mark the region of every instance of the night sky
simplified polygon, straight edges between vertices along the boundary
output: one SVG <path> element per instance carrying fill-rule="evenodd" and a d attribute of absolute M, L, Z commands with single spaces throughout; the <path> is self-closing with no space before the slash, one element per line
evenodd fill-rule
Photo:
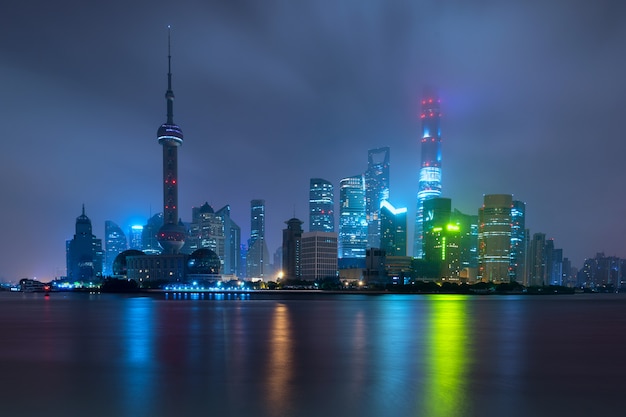
<path fill-rule="evenodd" d="M 412 238 L 419 165 L 419 103 L 424 86 L 437 86 L 442 100 L 443 194 L 462 212 L 476 214 L 485 193 L 508 193 L 527 204 L 526 224 L 532 233 L 545 232 L 577 267 L 598 252 L 626 258 L 626 194 L 624 190 L 626 142 L 626 3 L 619 1 L 560 0 L 318 1 L 232 0 L 214 1 L 110 0 L 106 2 L 24 0 L 3 5 L 0 28 L 0 59 L 2 143 L 1 166 L 3 251 L 0 260 L 0 280 L 15 281 L 26 276 L 46 280 L 65 273 L 65 241 L 71 238 L 83 203 L 98 238 L 104 238 L 104 222 L 111 219 L 127 231 L 130 224 L 144 224 L 150 215 L 162 210 L 162 151 L 156 140 L 157 127 L 166 121 L 167 25 L 172 26 L 172 62 L 175 122 L 182 127 L 186 139 L 179 151 L 179 204 L 182 220 L 191 221 L 191 208 L 207 201 L 216 210 L 230 203 L 234 220 L 242 227 L 242 243 L 250 236 L 250 199 L 265 198 L 267 241 L 272 254 L 280 244 L 284 222 L 295 215 L 308 225 L 308 186 L 310 177 L 328 178 L 337 187 L 340 179 L 366 170 L 368 148 L 391 147 L 391 204 L 409 209 L 409 234 Z"/>

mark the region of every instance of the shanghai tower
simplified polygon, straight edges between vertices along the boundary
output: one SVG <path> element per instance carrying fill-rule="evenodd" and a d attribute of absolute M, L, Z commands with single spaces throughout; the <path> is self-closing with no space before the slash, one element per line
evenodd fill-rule
<path fill-rule="evenodd" d="M 425 200 L 440 196 L 442 187 L 441 184 L 442 177 L 441 160 L 441 124 L 440 101 L 437 95 L 431 91 L 427 91 L 421 103 L 421 111 L 420 115 L 421 123 L 421 165 L 419 173 L 419 177 L 417 199 L 417 210 L 415 227 L 414 232 L 414 246 L 413 255 L 417 258 L 423 258 L 423 253 L 422 244 L 424 233 L 423 227 L 424 215 L 423 204 Z"/>
<path fill-rule="evenodd" d="M 177 154 L 178 148 L 183 142 L 183 134 L 181 128 L 173 122 L 173 108 L 174 94 L 172 90 L 171 58 L 170 49 L 170 36 L 168 27 L 168 86 L 165 96 L 167 104 L 167 121 L 159 127 L 157 134 L 158 142 L 163 148 L 163 205 L 164 222 L 157 235 L 159 243 L 163 249 L 164 254 L 176 254 L 183 247 L 185 236 L 185 230 L 183 225 L 179 224 L 178 209 L 178 191 Z"/>

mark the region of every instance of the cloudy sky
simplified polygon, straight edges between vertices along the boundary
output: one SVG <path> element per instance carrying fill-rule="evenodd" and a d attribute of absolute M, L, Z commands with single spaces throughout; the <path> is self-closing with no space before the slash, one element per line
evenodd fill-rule
<path fill-rule="evenodd" d="M 284 222 L 294 216 L 307 220 L 308 180 L 320 176 L 338 185 L 341 178 L 364 172 L 369 148 L 391 147 L 391 203 L 409 208 L 409 218 L 414 218 L 419 164 L 419 99 L 424 86 L 436 86 L 441 94 L 443 117 L 443 192 L 461 212 L 476 213 L 485 193 L 508 193 L 527 203 L 527 228 L 550 236 L 577 267 L 597 252 L 626 257 L 626 196 L 624 192 L 626 141 L 626 2 L 603 0 L 437 0 L 343 0 L 227 0 L 133 1 L 23 0 L 4 4 L 0 22 L 0 121 L 3 130 L 0 157 L 4 245 L 0 258 L 0 279 L 15 281 L 27 276 L 45 280 L 65 273 L 65 241 L 73 237 L 75 220 L 84 204 L 98 237 L 104 237 L 104 220 L 113 220 L 125 229 L 161 210 L 161 147 L 157 144 L 156 131 L 166 115 L 167 25 L 172 26 L 172 60 L 175 122 L 183 128 L 186 140 L 179 152 L 180 216 L 189 222 L 192 208 L 208 201 L 216 210 L 230 203 L 234 220 L 242 227 L 242 242 L 249 237 L 250 199 L 265 198 L 267 239 L 271 253 L 279 246 Z"/>

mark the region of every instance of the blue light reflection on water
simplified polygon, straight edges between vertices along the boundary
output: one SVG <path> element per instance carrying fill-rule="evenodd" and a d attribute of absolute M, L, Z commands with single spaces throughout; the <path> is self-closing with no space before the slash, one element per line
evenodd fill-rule
<path fill-rule="evenodd" d="M 146 297 L 128 298 L 122 305 L 124 307 L 120 342 L 122 343 L 124 370 L 122 374 L 125 379 L 121 393 L 125 404 L 124 409 L 135 415 L 147 415 L 150 411 L 151 398 L 154 394 L 155 370 L 156 364 L 155 345 L 156 339 L 154 318 L 154 300 Z"/>

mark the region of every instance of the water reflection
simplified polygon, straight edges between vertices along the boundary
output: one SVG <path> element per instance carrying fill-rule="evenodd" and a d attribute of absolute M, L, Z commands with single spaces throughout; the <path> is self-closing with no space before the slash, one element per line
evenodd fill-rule
<path fill-rule="evenodd" d="M 124 354 L 123 361 L 125 383 L 122 390 L 122 395 L 125 401 L 125 408 L 133 411 L 132 415 L 146 415 L 146 408 L 151 403 L 150 399 L 154 394 L 154 386 L 153 369 L 155 362 L 155 343 L 154 302 L 149 298 L 131 298 L 124 303 L 123 326 L 121 333 Z"/>
<path fill-rule="evenodd" d="M 268 411 L 275 416 L 282 416 L 287 415 L 290 408 L 289 383 L 292 378 L 293 346 L 292 337 L 292 332 L 288 308 L 285 304 L 277 303 L 272 314 L 269 344 L 269 356 L 266 385 L 267 389 Z"/>
<path fill-rule="evenodd" d="M 430 417 L 472 415 L 467 394 L 468 386 L 468 366 L 473 354 L 468 333 L 468 313 L 467 308 L 471 301 L 465 296 L 442 295 L 431 297 L 430 325 L 428 329 L 428 351 L 426 365 L 429 368 L 427 374 L 424 400 L 425 410 L 421 415 Z"/>

